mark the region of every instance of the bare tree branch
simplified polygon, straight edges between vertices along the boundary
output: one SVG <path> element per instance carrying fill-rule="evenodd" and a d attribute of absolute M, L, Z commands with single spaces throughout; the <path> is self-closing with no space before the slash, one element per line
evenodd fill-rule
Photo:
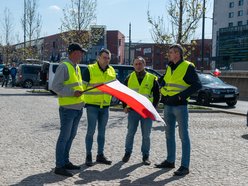
<path fill-rule="evenodd" d="M 38 7 L 37 0 L 25 0 L 24 15 L 22 19 L 21 17 L 21 22 L 23 29 L 25 37 L 25 39 L 27 35 L 29 41 L 29 45 L 28 48 L 24 48 L 24 58 L 29 57 L 36 57 L 37 55 L 37 48 L 33 47 L 32 45 L 32 41 L 34 40 L 38 41 L 37 40 L 40 36 L 41 29 L 42 25 L 41 16 L 38 12 Z M 24 46 L 26 46 L 26 41 L 24 41 Z"/>
<path fill-rule="evenodd" d="M 62 20 L 62 31 L 65 33 L 62 35 L 62 39 L 66 42 L 65 43 L 75 42 L 79 42 L 83 47 L 88 48 L 90 44 L 97 42 L 100 38 L 102 33 L 102 29 L 93 29 L 95 33 L 91 33 L 92 29 L 90 29 L 90 26 L 96 22 L 96 14 L 97 0 L 70 0 L 70 5 L 67 5 L 65 9 L 63 9 L 63 12 L 64 16 Z"/>
<path fill-rule="evenodd" d="M 170 19 L 171 25 L 171 31 L 167 31 L 163 30 L 164 21 L 162 17 L 158 17 L 157 19 L 152 18 L 148 9 L 148 21 L 153 27 L 153 31 L 152 29 L 153 35 L 152 34 L 153 39 L 155 36 L 155 42 L 160 40 L 167 39 L 169 39 L 169 40 L 161 42 L 161 40 L 160 43 L 167 43 L 172 41 L 170 39 L 173 39 L 174 42 L 183 44 L 184 43 L 190 43 L 191 38 L 192 40 L 192 35 L 193 35 L 202 16 L 202 1 L 204 0 L 170 0 L 169 5 L 167 11 Z M 166 35 L 168 37 L 163 37 Z"/>

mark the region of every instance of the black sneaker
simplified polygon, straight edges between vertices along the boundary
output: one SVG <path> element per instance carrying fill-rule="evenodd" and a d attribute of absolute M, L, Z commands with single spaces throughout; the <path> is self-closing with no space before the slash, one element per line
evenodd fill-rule
<path fill-rule="evenodd" d="M 174 175 L 177 176 L 185 176 L 185 175 L 189 174 L 189 169 L 183 166 L 181 166 L 178 170 L 174 172 Z"/>
<path fill-rule="evenodd" d="M 175 168 L 175 163 L 173 163 L 175 162 L 171 163 L 166 160 L 164 161 L 163 162 L 159 164 L 155 164 L 155 167 L 158 168 Z"/>
<path fill-rule="evenodd" d="M 96 160 L 96 162 L 103 164 L 111 165 L 112 161 L 108 160 L 102 153 L 101 155 L 97 155 Z"/>
<path fill-rule="evenodd" d="M 151 163 L 149 159 L 149 156 L 145 155 L 144 154 L 142 161 L 143 159 L 143 164 L 146 165 L 150 165 Z"/>
<path fill-rule="evenodd" d="M 86 157 L 86 161 L 85 162 L 86 166 L 93 166 L 92 157 L 92 155 L 87 155 Z"/>
<path fill-rule="evenodd" d="M 67 164 L 63 167 L 66 169 L 71 170 L 79 170 L 80 168 L 80 166 L 73 165 L 71 162 Z"/>
<path fill-rule="evenodd" d="M 70 177 L 74 176 L 73 175 L 73 174 L 69 172 L 64 168 L 55 168 L 55 169 L 54 173 L 60 175 Z"/>
<path fill-rule="evenodd" d="M 125 153 L 124 158 L 123 156 L 122 161 L 126 163 L 127 162 L 129 161 L 131 154 L 129 153 Z"/>

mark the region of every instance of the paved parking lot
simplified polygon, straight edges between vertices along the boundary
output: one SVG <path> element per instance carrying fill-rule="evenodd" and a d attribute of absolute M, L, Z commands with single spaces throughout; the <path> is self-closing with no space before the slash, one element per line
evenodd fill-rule
<path fill-rule="evenodd" d="M 84 165 L 85 157 L 85 149 L 84 140 L 86 132 L 86 123 L 85 112 L 81 120 L 79 130 L 72 147 L 71 156 L 72 163 L 82 165 L 81 171 L 74 171 L 75 175 L 71 178 L 67 178 L 53 174 L 55 145 L 59 130 L 59 121 L 57 100 L 55 96 L 41 93 L 37 94 L 31 93 L 27 93 L 25 89 L 20 89 L 4 88 L 0 87 L 0 173 L 0 185 L 94 185 L 212 185 L 224 185 L 228 186 L 233 185 L 248 185 L 248 128 L 246 125 L 246 117 L 242 116 L 223 113 L 190 113 L 190 130 L 192 145 L 192 150 L 190 174 L 184 177 L 174 177 L 173 173 L 176 169 L 170 170 L 153 168 L 154 163 L 160 163 L 166 156 L 165 139 L 164 128 L 160 123 L 154 122 L 152 133 L 151 150 L 151 154 L 150 158 L 152 162 L 152 166 L 143 166 L 140 150 L 141 142 L 141 134 L 139 129 L 136 135 L 133 154 L 129 162 L 124 165 L 121 160 L 124 153 L 124 144 L 126 132 L 127 118 L 123 112 L 111 111 L 106 136 L 106 143 L 105 154 L 113 160 L 112 166 L 97 164 L 89 168 Z M 177 155 L 176 168 L 180 167 L 180 156 L 181 152 L 179 140 L 177 143 Z M 96 156 L 96 142 L 94 141 L 93 155 Z"/>

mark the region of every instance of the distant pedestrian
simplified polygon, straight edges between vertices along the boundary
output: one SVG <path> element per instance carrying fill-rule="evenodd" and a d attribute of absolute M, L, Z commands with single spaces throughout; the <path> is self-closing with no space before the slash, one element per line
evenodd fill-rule
<path fill-rule="evenodd" d="M 3 77 L 2 88 L 4 85 L 4 83 L 6 88 L 7 86 L 9 81 L 9 77 L 10 73 L 9 66 L 7 65 L 5 66 L 4 67 L 2 71 L 3 73 Z"/>
<path fill-rule="evenodd" d="M 88 120 L 86 139 L 85 137 L 86 149 L 86 159 L 85 163 L 88 167 L 93 165 L 92 158 L 92 152 L 93 138 L 97 125 L 98 133 L 97 139 L 98 147 L 96 161 L 99 163 L 111 165 L 112 161 L 107 158 L 104 154 L 105 136 L 105 131 L 109 116 L 109 108 L 112 96 L 108 94 L 102 92 L 96 88 L 92 87 L 116 79 L 116 75 L 115 71 L 113 67 L 109 65 L 111 59 L 111 55 L 110 51 L 106 49 L 102 49 L 99 53 L 98 58 L 94 64 L 90 64 L 83 72 L 83 81 L 85 89 L 87 89 L 94 88 L 90 91 L 85 92 L 84 97 L 85 105 L 87 113 L 87 122 Z"/>
<path fill-rule="evenodd" d="M 195 69 L 194 65 L 190 62 L 183 59 L 183 49 L 181 45 L 177 44 L 170 46 L 168 54 L 169 64 L 165 74 L 163 78 L 161 92 L 162 95 L 161 102 L 164 103 L 164 118 L 166 125 L 165 129 L 166 133 L 167 159 L 160 164 L 154 164 L 158 168 L 175 168 L 176 152 L 176 144 L 175 137 L 176 121 L 178 124 L 179 135 L 181 140 L 182 146 L 182 154 L 181 165 L 179 169 L 173 173 L 174 175 L 183 176 L 189 173 L 190 155 L 191 148 L 190 145 L 190 139 L 188 129 L 188 108 L 187 106 L 189 97 L 195 92 L 201 88 L 201 84 Z"/>
<path fill-rule="evenodd" d="M 122 160 L 124 162 L 128 162 L 130 158 L 133 149 L 133 145 L 134 137 L 138 127 L 139 123 L 140 123 L 142 135 L 142 143 L 141 150 L 143 158 L 142 159 L 144 165 L 150 165 L 151 163 L 149 159 L 150 147 L 150 137 L 152 125 L 152 120 L 149 118 L 144 118 L 139 114 L 124 103 L 124 112 L 128 114 L 128 127 L 127 125 L 128 131 L 126 136 L 125 147 L 125 154 Z M 155 108 L 159 102 L 160 96 L 159 87 L 156 76 L 150 73 L 145 71 L 145 67 L 146 63 L 144 58 L 139 56 L 139 57 L 135 58 L 133 65 L 134 66 L 134 70 L 126 79 L 124 83 L 126 85 L 130 88 L 146 97 L 152 102 Z"/>
<path fill-rule="evenodd" d="M 16 69 L 15 64 L 12 64 L 12 66 L 10 70 L 11 78 L 12 82 L 11 83 L 13 88 L 15 86 L 16 82 L 17 68 Z"/>
<path fill-rule="evenodd" d="M 60 133 L 57 141 L 56 150 L 56 161 L 55 174 L 57 174 L 70 177 L 74 175 L 67 170 L 80 169 L 80 166 L 73 165 L 69 160 L 69 155 L 72 143 L 76 135 L 80 119 L 83 113 L 83 105 L 84 107 L 82 92 L 83 90 L 81 73 L 80 68 L 78 65 L 80 63 L 83 56 L 86 51 L 77 43 L 71 43 L 68 48 L 69 57 L 60 64 L 56 70 L 55 76 L 52 85 L 52 90 L 57 93 L 59 102 L 60 128 Z"/>

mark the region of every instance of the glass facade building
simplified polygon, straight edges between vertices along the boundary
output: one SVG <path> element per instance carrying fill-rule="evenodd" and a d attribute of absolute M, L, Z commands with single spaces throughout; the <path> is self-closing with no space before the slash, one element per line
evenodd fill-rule
<path fill-rule="evenodd" d="M 215 65 L 218 67 L 229 67 L 231 63 L 242 62 L 248 62 L 248 25 L 244 25 L 242 26 L 236 26 L 218 29 L 220 30 L 217 33 L 216 53 L 218 57 L 218 63 Z"/>

